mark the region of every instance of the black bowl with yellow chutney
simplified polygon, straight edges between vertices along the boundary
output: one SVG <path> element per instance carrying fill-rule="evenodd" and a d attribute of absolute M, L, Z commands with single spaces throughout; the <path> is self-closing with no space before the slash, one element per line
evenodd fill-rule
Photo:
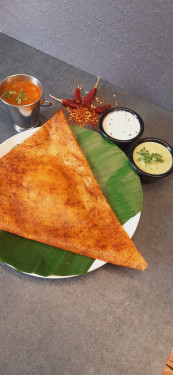
<path fill-rule="evenodd" d="M 166 142 L 162 140 L 155 138 L 148 137 L 150 138 L 144 138 L 140 139 L 132 144 L 128 152 L 128 156 L 131 163 L 133 167 L 137 172 L 143 182 L 154 182 L 161 178 L 163 178 L 169 175 L 173 172 L 173 148 Z"/>

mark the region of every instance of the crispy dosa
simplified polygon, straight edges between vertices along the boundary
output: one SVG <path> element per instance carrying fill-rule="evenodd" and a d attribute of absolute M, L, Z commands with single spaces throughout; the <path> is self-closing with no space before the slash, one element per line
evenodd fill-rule
<path fill-rule="evenodd" d="M 0 159 L 0 228 L 23 237 L 41 242 L 79 254 L 118 265 L 143 270 L 148 266 L 145 261 L 132 242 L 120 224 L 105 198 L 76 140 L 73 135 L 62 110 L 59 110 L 52 118 L 30 137 Z"/>

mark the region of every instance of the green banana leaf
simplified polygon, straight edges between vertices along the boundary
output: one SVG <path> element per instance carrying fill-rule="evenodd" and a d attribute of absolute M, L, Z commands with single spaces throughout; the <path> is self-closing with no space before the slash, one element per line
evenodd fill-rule
<path fill-rule="evenodd" d="M 142 190 L 140 180 L 136 173 L 132 168 L 128 159 L 124 153 L 112 142 L 106 139 L 98 133 L 71 124 L 71 129 L 87 160 L 95 177 L 98 182 L 103 193 L 122 225 L 142 210 L 143 200 Z M 88 271 L 94 261 L 93 259 L 76 254 L 31 240 L 26 239 L 4 231 L 0 231 L 0 260 L 12 266 L 20 271 L 28 273 L 34 273 L 38 275 L 46 277 L 50 275 L 59 276 L 66 276 L 84 274 Z"/>

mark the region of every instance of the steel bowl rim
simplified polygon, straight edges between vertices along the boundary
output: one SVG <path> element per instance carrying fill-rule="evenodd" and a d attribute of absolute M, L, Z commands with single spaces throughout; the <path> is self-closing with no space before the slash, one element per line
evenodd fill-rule
<path fill-rule="evenodd" d="M 31 78 L 35 80 L 39 83 L 41 90 L 41 94 L 39 98 L 35 101 L 29 104 L 20 105 L 20 106 L 16 104 L 15 106 L 15 104 L 11 104 L 7 102 L 2 98 L 1 94 L 0 93 L 0 98 L 3 102 L 5 104 L 12 107 L 16 108 L 16 107 L 18 108 L 27 107 L 37 103 L 41 100 L 43 92 L 43 87 L 42 83 L 38 80 L 39 79 L 35 77 L 28 74 L 22 73 L 17 74 L 11 75 L 7 77 L 2 81 L 0 83 L 0 87 L 1 89 L 1 85 L 8 79 L 14 78 L 16 77 L 23 76 Z"/>

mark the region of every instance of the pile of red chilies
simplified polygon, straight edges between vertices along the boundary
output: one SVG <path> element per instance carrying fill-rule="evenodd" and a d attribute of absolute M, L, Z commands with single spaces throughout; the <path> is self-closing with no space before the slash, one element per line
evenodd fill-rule
<path fill-rule="evenodd" d="M 96 84 L 85 97 L 84 100 L 84 105 L 90 110 L 98 114 L 100 114 L 102 113 L 111 107 L 111 105 L 110 104 L 93 108 L 90 108 L 92 102 L 97 92 L 97 88 L 100 78 L 99 76 L 96 83 Z M 73 99 L 59 99 L 50 94 L 49 96 L 54 99 L 60 102 L 61 102 L 61 104 L 67 107 L 74 108 L 78 109 L 81 104 L 82 104 L 82 100 L 80 90 L 78 86 L 75 90 L 74 94 Z"/>

